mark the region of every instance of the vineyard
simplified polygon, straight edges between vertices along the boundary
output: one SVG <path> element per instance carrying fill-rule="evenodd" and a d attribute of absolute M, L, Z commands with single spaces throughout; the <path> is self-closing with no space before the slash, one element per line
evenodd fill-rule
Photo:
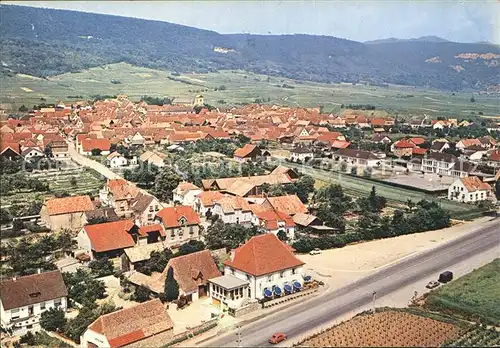
<path fill-rule="evenodd" d="M 496 347 L 500 346 L 500 332 L 492 329 L 488 329 L 476 327 L 465 332 L 457 339 L 446 342 L 443 346 L 448 347 Z"/>
<path fill-rule="evenodd" d="M 495 325 L 500 324 L 500 288 L 498 285 L 500 282 L 500 259 L 495 259 L 494 261 L 436 290 L 431 292 L 426 300 L 425 307 L 432 310 L 457 315 L 469 320 L 474 321 L 482 320 Z"/>
<path fill-rule="evenodd" d="M 358 316 L 348 321 L 313 336 L 298 344 L 298 346 L 313 347 L 323 347 L 327 346 L 348 347 L 356 346 L 375 347 L 412 347 L 416 346 L 425 347 L 436 347 L 450 341 L 458 339 L 460 335 L 460 328 L 452 324 L 400 311 L 394 311 L 390 310 L 371 314 L 367 314 Z"/>

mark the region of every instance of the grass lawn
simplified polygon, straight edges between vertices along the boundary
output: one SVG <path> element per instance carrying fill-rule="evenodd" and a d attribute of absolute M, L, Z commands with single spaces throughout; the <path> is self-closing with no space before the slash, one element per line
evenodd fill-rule
<path fill-rule="evenodd" d="M 325 84 L 309 82 L 302 82 L 284 78 L 272 77 L 241 71 L 226 70 L 212 73 L 202 74 L 185 73 L 178 76 L 172 76 L 170 72 L 139 67 L 124 63 L 117 63 L 42 79 L 20 74 L 13 77 L 1 77 L 2 93 L 0 102 L 13 104 L 17 108 L 23 104 L 29 107 L 41 103 L 44 97 L 46 103 L 73 100 L 67 96 L 87 98 L 94 94 L 108 95 L 127 94 L 131 100 L 139 100 L 142 95 L 175 97 L 177 102 L 191 102 L 196 94 L 202 93 L 207 103 L 218 106 L 233 105 L 237 103 L 253 103 L 257 99 L 261 99 L 266 104 L 307 107 L 324 106 L 325 112 L 339 112 L 341 104 L 370 104 L 376 106 L 375 116 L 391 115 L 416 116 L 428 115 L 432 117 L 442 116 L 453 118 L 470 117 L 472 111 L 477 115 L 480 111 L 485 116 L 493 116 L 498 114 L 498 103 L 495 96 L 475 95 L 475 103 L 470 102 L 471 93 L 447 92 L 403 86 L 380 87 L 346 84 Z M 121 84 L 112 84 L 111 80 L 119 80 Z M 282 88 L 283 83 L 294 88 Z M 224 90 L 214 90 L 221 86 L 226 86 Z"/>
<path fill-rule="evenodd" d="M 454 313 L 473 320 L 480 318 L 487 321 L 492 324 L 496 325 L 500 324 L 500 259 L 498 258 L 492 262 L 458 279 L 431 292 L 427 300 L 426 305 L 428 309 Z"/>

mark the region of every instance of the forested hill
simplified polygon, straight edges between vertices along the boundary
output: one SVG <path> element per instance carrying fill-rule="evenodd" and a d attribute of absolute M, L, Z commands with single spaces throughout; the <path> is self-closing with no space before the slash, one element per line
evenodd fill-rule
<path fill-rule="evenodd" d="M 365 81 L 375 84 L 391 83 L 457 90 L 466 88 L 483 89 L 488 85 L 499 84 L 498 65 L 500 61 L 500 50 L 498 46 L 487 44 L 467 44 L 450 42 L 416 41 L 393 41 L 368 44 L 326 36 L 298 35 L 224 35 L 213 32 L 165 22 L 61 10 L 45 9 L 0 4 L 0 37 L 2 48 L 2 70 L 3 74 L 23 73 L 43 77 L 109 63 L 126 62 L 140 66 L 184 72 L 189 71 L 205 72 L 223 69 L 241 69 L 263 74 L 323 82 L 356 82 Z"/>

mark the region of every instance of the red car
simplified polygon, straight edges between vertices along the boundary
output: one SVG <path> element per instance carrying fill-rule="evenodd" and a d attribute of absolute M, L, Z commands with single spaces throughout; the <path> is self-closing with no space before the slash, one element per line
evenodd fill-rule
<path fill-rule="evenodd" d="M 269 339 L 269 343 L 273 344 L 277 344 L 287 339 L 287 335 L 283 333 L 276 333 Z"/>

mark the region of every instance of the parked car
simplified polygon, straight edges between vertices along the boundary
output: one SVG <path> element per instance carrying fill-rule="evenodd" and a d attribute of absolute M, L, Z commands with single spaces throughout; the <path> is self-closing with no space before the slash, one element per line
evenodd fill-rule
<path fill-rule="evenodd" d="M 309 254 L 312 255 L 316 255 L 321 254 L 321 250 L 318 248 L 314 248 L 316 249 L 311 250 Z"/>
<path fill-rule="evenodd" d="M 430 281 L 426 286 L 426 288 L 431 289 L 435 288 L 441 284 L 437 281 Z"/>
<path fill-rule="evenodd" d="M 453 273 L 450 271 L 445 271 L 445 272 L 440 273 L 438 281 L 441 283 L 446 283 L 452 280 L 453 278 Z"/>
<path fill-rule="evenodd" d="M 287 335 L 283 333 L 276 333 L 269 339 L 269 343 L 274 344 L 280 343 L 281 342 L 287 339 Z"/>

